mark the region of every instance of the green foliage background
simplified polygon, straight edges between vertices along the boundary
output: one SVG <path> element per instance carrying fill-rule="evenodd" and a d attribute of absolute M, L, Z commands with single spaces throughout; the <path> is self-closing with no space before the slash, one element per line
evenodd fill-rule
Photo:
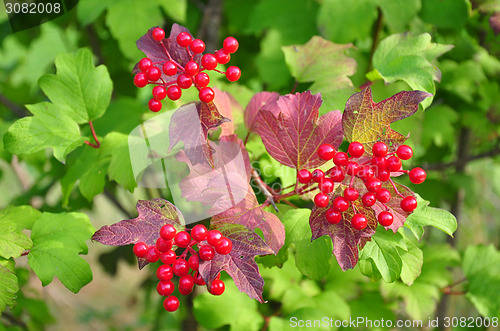
<path fill-rule="evenodd" d="M 431 317 L 500 317 L 500 266 L 499 237 L 500 189 L 500 40 L 491 28 L 489 18 L 500 9 L 498 0 L 191 0 L 81 0 L 76 8 L 60 18 L 31 29 L 11 34 L 5 12 L 0 12 L 0 179 L 0 311 L 0 330 L 174 330 L 179 329 L 286 330 L 291 316 L 306 319 L 364 317 L 371 319 L 427 319 Z M 234 85 L 217 76 L 211 77 L 214 86 L 231 93 L 244 108 L 254 93 L 265 90 L 286 94 L 292 90 L 320 92 L 325 100 L 320 112 L 343 108 L 347 98 L 370 80 L 376 102 L 403 90 L 420 89 L 434 94 L 414 116 L 394 124 L 393 129 L 411 135 L 408 142 L 414 149 L 414 157 L 405 167 L 421 166 L 429 172 L 427 181 L 417 187 L 405 179 L 399 180 L 430 202 L 419 218 L 410 220 L 407 231 L 379 233 L 363 252 L 358 267 L 343 273 L 331 253 L 330 239 L 309 243 L 308 210 L 280 207 L 280 216 L 287 230 L 286 248 L 276 256 L 259 259 L 261 272 L 266 281 L 263 297 L 270 302 L 261 305 L 239 292 L 229 278 L 225 295 L 216 298 L 204 293 L 187 297 L 176 314 L 164 313 L 151 270 L 137 271 L 130 247 L 112 248 L 85 241 L 100 226 L 135 216 L 135 200 L 169 196 L 167 192 L 136 187 L 128 157 L 127 134 L 142 121 L 153 115 L 147 110 L 150 89 L 137 89 L 132 83 L 131 68 L 142 56 L 134 42 L 152 26 L 163 26 L 167 32 L 174 22 L 185 26 L 197 37 L 206 40 L 208 51 L 220 48 L 224 37 L 230 34 L 239 40 L 241 46 L 230 62 L 242 69 L 242 79 Z M 336 59 L 312 61 L 316 74 L 310 78 L 294 66 L 293 51 L 317 35 L 338 44 L 352 44 L 345 54 L 356 61 L 355 70 L 335 66 Z M 259 138 L 253 135 L 246 146 L 267 183 L 293 184 L 295 174 L 286 171 L 267 154 Z M 454 231 L 437 221 L 450 216 L 440 216 L 431 206 L 449 210 L 456 216 L 459 225 L 453 239 L 446 234 Z M 98 151 L 82 143 L 92 136 L 87 121 L 91 119 L 102 144 Z M 234 114 L 239 138 L 247 136 L 241 111 Z M 188 93 L 178 102 L 164 102 L 163 112 L 195 98 Z M 339 86 L 328 79 L 340 73 L 350 77 Z M 296 200 L 301 207 L 311 206 L 306 201 Z M 382 266 L 393 258 L 395 265 Z"/>

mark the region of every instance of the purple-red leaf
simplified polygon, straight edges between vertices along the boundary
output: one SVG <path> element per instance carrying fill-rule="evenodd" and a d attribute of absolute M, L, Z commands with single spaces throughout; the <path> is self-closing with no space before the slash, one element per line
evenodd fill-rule
<path fill-rule="evenodd" d="M 418 105 L 426 98 L 432 96 L 430 93 L 419 91 L 404 91 L 396 94 L 378 103 L 373 102 L 371 88 L 368 87 L 363 90 L 353 95 L 347 102 L 345 110 L 342 117 L 342 123 L 345 139 L 350 142 L 357 141 L 363 144 L 365 148 L 365 156 L 371 156 L 371 149 L 374 143 L 378 141 L 384 141 L 389 147 L 389 151 L 392 152 L 396 150 L 399 145 L 403 144 L 407 137 L 391 129 L 390 124 L 410 116 L 418 110 Z"/>
<path fill-rule="evenodd" d="M 91 239 L 106 245 L 117 246 L 132 244 L 139 242 L 143 242 L 149 245 L 154 245 L 159 235 L 161 227 L 166 224 L 171 224 L 179 230 L 184 227 L 184 220 L 180 211 L 168 201 L 160 198 L 149 200 L 139 200 L 136 207 L 139 214 L 137 218 L 130 220 L 124 220 L 111 225 L 105 225 L 95 232 Z"/>
<path fill-rule="evenodd" d="M 221 115 L 228 119 L 228 121 L 220 125 L 221 129 L 221 136 L 232 135 L 235 131 L 235 127 L 233 119 L 233 113 L 242 113 L 242 108 L 238 101 L 229 93 L 224 91 L 219 90 L 218 88 L 214 87 L 215 97 L 213 101 L 216 107 Z"/>
<path fill-rule="evenodd" d="M 322 102 L 320 94 L 312 95 L 310 91 L 280 96 L 277 101 L 266 104 L 259 113 L 257 120 L 257 132 L 261 137 L 266 149 L 273 158 L 285 165 L 297 169 L 317 167 L 325 163 L 316 153 L 319 146 L 324 143 L 330 143 L 337 149 L 343 139 L 342 135 L 341 116 L 340 111 L 332 111 L 318 118 L 319 114 L 319 108 Z"/>
<path fill-rule="evenodd" d="M 245 109 L 244 116 L 245 124 L 249 131 L 255 131 L 255 124 L 259 113 L 263 106 L 269 103 L 276 101 L 280 95 L 279 93 L 275 92 L 267 92 L 266 91 L 255 94 L 249 102 Z"/>

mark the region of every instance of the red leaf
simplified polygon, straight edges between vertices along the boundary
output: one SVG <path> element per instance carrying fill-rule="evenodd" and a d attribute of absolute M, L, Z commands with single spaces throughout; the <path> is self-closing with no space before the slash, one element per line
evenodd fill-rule
<path fill-rule="evenodd" d="M 323 143 L 331 143 L 336 149 L 342 143 L 341 111 L 332 111 L 322 116 L 318 119 L 321 102 L 320 94 L 312 95 L 310 91 L 292 94 L 280 97 L 276 102 L 266 104 L 261 110 L 257 120 L 257 131 L 270 155 L 282 164 L 297 169 L 318 167 L 326 162 L 319 158 L 315 150 Z"/>
<path fill-rule="evenodd" d="M 277 100 L 280 94 L 276 92 L 267 92 L 266 91 L 255 94 L 249 102 L 245 109 L 244 116 L 245 124 L 249 131 L 255 131 L 255 124 L 258 117 L 259 112 L 266 104 L 271 103 Z"/>
<path fill-rule="evenodd" d="M 220 125 L 222 130 L 220 135 L 223 136 L 230 135 L 234 134 L 235 130 L 233 118 L 233 112 L 240 113 L 242 112 L 242 108 L 238 101 L 229 93 L 224 91 L 219 90 L 218 88 L 214 87 L 215 97 L 213 101 L 221 115 L 228 119 L 228 121 Z"/>
<path fill-rule="evenodd" d="M 137 218 L 130 220 L 124 220 L 114 224 L 104 226 L 94 233 L 91 239 L 106 245 L 116 246 L 120 246 L 142 242 L 151 245 L 155 244 L 162 226 L 166 224 L 172 224 L 179 230 L 184 227 L 184 220 L 180 211 L 168 201 L 160 198 L 149 200 L 139 200 L 136 207 L 139 215 Z"/>

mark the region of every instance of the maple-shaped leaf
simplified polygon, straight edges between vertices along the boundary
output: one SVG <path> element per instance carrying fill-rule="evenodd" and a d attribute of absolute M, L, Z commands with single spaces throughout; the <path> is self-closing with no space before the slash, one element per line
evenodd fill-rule
<path fill-rule="evenodd" d="M 160 198 L 149 200 L 139 200 L 136 206 L 138 213 L 138 217 L 131 220 L 124 220 L 114 224 L 104 226 L 94 233 L 91 239 L 106 245 L 117 246 L 132 244 L 139 242 L 143 242 L 149 245 L 154 245 L 159 236 L 160 228 L 166 224 L 171 224 L 179 230 L 184 228 L 184 220 L 183 216 L 177 208 L 168 201 Z"/>
<path fill-rule="evenodd" d="M 273 158 L 285 165 L 297 169 L 317 167 L 327 162 L 319 158 L 316 151 L 321 144 L 330 143 L 337 149 L 343 140 L 340 111 L 331 111 L 320 117 L 318 111 L 322 102 L 320 94 L 312 95 L 310 91 L 305 92 L 281 96 L 274 102 L 266 104 L 259 113 L 257 121 L 257 132 L 261 137 L 266 149 Z"/>
<path fill-rule="evenodd" d="M 233 120 L 233 112 L 237 114 L 242 112 L 242 107 L 239 103 L 230 93 L 226 92 L 214 87 L 215 97 L 213 101 L 217 109 L 221 115 L 228 119 L 228 120 L 220 125 L 221 129 L 221 136 L 231 135 L 235 133 L 235 124 Z"/>
<path fill-rule="evenodd" d="M 169 151 L 181 141 L 185 144 L 183 149 L 190 162 L 194 165 L 201 163 L 207 163 L 213 166 L 212 152 L 207 139 L 208 130 L 216 128 L 229 120 L 221 115 L 213 102 L 208 103 L 200 102 L 195 103 L 190 103 L 180 107 L 176 110 L 172 116 L 169 127 Z"/>
<path fill-rule="evenodd" d="M 256 299 L 261 303 L 265 302 L 262 296 L 264 281 L 259 272 L 258 266 L 254 260 L 255 256 L 273 254 L 273 250 L 253 231 L 241 224 L 229 223 L 218 223 L 211 226 L 219 231 L 226 237 L 232 241 L 232 249 L 230 253 L 226 255 L 217 254 L 211 261 L 206 261 L 200 262 L 199 271 L 209 288 L 212 282 L 221 271 L 226 271 L 233 279 L 235 284 L 241 292 L 245 293 L 251 298 Z"/>
<path fill-rule="evenodd" d="M 330 194 L 330 201 L 329 206 L 322 208 L 314 207 L 310 216 L 309 222 L 312 232 L 312 241 L 322 236 L 327 235 L 331 237 L 333 244 L 333 254 L 335 255 L 340 266 L 343 271 L 354 268 L 358 261 L 359 255 L 359 246 L 362 248 L 369 238 L 375 233 L 378 223 L 375 217 L 375 213 L 373 209 L 363 205 L 360 199 L 353 202 L 356 213 L 362 213 L 367 218 L 368 224 L 366 228 L 362 230 L 357 230 L 352 227 L 351 220 L 355 213 L 351 205 L 347 211 L 342 213 L 342 220 L 336 224 L 329 223 L 326 219 L 325 213 L 331 206 L 334 198 L 341 195 L 347 185 L 339 185 L 334 192 Z M 355 186 L 361 188 L 362 183 Z M 362 181 L 356 178 L 356 181 Z"/>
<path fill-rule="evenodd" d="M 248 192 L 253 192 L 249 185 L 251 168 L 248 154 L 241 141 L 234 135 L 223 136 L 218 143 L 210 141 L 208 145 L 211 149 L 213 164 L 203 163 L 192 164 L 185 151 L 180 151 L 176 156 L 178 161 L 186 163 L 189 169 L 189 175 L 181 179 L 179 185 L 183 197 L 188 201 L 198 201 L 211 208 L 206 210 L 207 216 L 212 216 L 225 211 L 235 206 L 247 196 Z"/>
<path fill-rule="evenodd" d="M 363 90 L 351 96 L 347 102 L 346 107 L 342 116 L 342 125 L 345 139 L 350 142 L 357 141 L 363 144 L 365 149 L 365 156 L 371 156 L 371 150 L 374 143 L 378 141 L 384 141 L 389 147 L 389 151 L 393 152 L 408 138 L 403 135 L 391 129 L 391 123 L 408 117 L 417 111 L 419 103 L 432 94 L 420 91 L 406 91 L 400 92 L 378 103 L 373 102 L 371 88 L 368 87 Z"/>
<path fill-rule="evenodd" d="M 255 124 L 258 117 L 259 112 L 262 108 L 264 106 L 269 103 L 276 101 L 280 95 L 279 93 L 275 92 L 270 92 L 264 91 L 255 94 L 249 102 L 245 109 L 244 116 L 245 124 L 249 131 L 255 131 Z"/>
<path fill-rule="evenodd" d="M 138 49 L 145 53 L 146 57 L 152 60 L 153 63 L 160 63 L 160 68 L 166 61 L 173 60 L 184 67 L 186 63 L 191 60 L 191 56 L 186 47 L 179 46 L 176 41 L 177 35 L 182 32 L 185 32 L 191 35 L 187 28 L 174 23 L 171 29 L 169 37 L 163 39 L 160 43 L 152 38 L 152 32 L 154 28 L 152 28 L 136 42 Z M 164 80 L 166 83 L 175 82 L 178 77 L 183 72 L 179 71 L 176 75 L 168 76 L 162 72 L 162 75 L 159 81 Z M 199 63 L 203 54 L 193 54 L 193 61 Z M 132 73 L 136 73 L 139 71 L 137 62 Z"/>

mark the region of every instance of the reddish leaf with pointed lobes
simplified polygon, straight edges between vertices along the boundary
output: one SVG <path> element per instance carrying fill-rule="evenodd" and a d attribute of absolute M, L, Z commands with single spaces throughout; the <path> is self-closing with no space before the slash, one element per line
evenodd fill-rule
<path fill-rule="evenodd" d="M 235 114 L 238 118 L 243 112 L 242 106 L 239 103 L 230 93 L 220 90 L 214 86 L 215 97 L 213 101 L 216 107 L 221 115 L 229 120 L 220 125 L 221 129 L 221 136 L 225 136 L 234 134 L 235 130 L 234 116 Z"/>
<path fill-rule="evenodd" d="M 211 166 L 213 166 L 212 152 L 208 140 L 208 131 L 217 127 L 230 120 L 220 114 L 213 102 L 207 103 L 198 102 L 187 104 L 178 108 L 172 116 L 169 127 L 169 151 L 181 141 L 184 143 L 184 150 L 186 155 L 192 164 L 207 163 Z"/>
<path fill-rule="evenodd" d="M 130 244 L 134 244 L 138 242 L 143 242 L 149 245 L 154 245 L 159 236 L 160 228 L 166 224 L 172 224 L 178 230 L 184 229 L 184 219 L 182 214 L 175 206 L 165 199 L 158 198 L 150 200 L 139 200 L 136 207 L 139 215 L 137 218 L 130 220 L 124 220 L 114 224 L 104 226 L 94 233 L 91 239 L 106 245 L 117 246 L 121 246 Z"/>
<path fill-rule="evenodd" d="M 245 109 L 244 114 L 245 125 L 249 131 L 255 131 L 256 127 L 255 126 L 260 110 L 267 104 L 276 101 L 280 95 L 279 93 L 275 92 L 270 92 L 264 91 L 255 94 L 249 102 Z"/>
<path fill-rule="evenodd" d="M 297 169 L 318 167 L 326 162 L 319 157 L 316 152 L 319 146 L 325 143 L 332 144 L 337 150 L 343 139 L 342 132 L 341 115 L 340 111 L 332 111 L 318 118 L 321 104 L 321 94 L 312 95 L 310 91 L 305 92 L 280 96 L 276 102 L 266 104 L 260 111 L 257 121 L 257 132 L 261 137 L 266 149 L 271 156 L 284 165 Z"/>
<path fill-rule="evenodd" d="M 246 293 L 250 298 L 255 299 L 264 304 L 264 300 L 262 296 L 264 281 L 259 272 L 258 266 L 255 261 L 255 256 L 273 254 L 273 250 L 254 232 L 242 224 L 220 223 L 212 227 L 217 229 L 226 237 L 232 241 L 233 247 L 230 253 L 226 255 L 217 254 L 211 261 L 204 261 L 200 263 L 199 268 L 200 275 L 210 288 L 212 282 L 221 271 L 226 271 L 233 279 L 236 285 L 240 291 Z"/>
<path fill-rule="evenodd" d="M 411 213 L 401 210 L 400 204 L 403 199 L 396 192 L 390 181 L 382 183 L 382 187 L 388 190 L 391 194 L 391 200 L 385 204 L 389 209 L 388 210 L 394 217 L 392 225 L 384 228 L 391 229 L 395 234 L 399 228 L 403 226 L 406 219 Z M 407 187 L 401 184 L 395 183 L 395 185 L 399 193 L 401 193 L 404 197 L 409 196 L 415 197 L 414 193 Z M 386 209 L 381 203 L 377 201 L 373 208 L 375 212 L 378 218 L 378 214 Z"/>
<path fill-rule="evenodd" d="M 163 40 L 164 48 L 161 43 L 152 39 L 152 32 L 154 28 L 152 28 L 136 42 L 138 49 L 145 53 L 146 56 L 154 62 L 160 62 L 162 63 L 168 60 L 174 60 L 182 66 L 184 67 L 186 63 L 191 60 L 189 53 L 186 48 L 179 46 L 176 41 L 177 35 L 182 32 L 190 33 L 188 29 L 177 24 L 173 24 L 168 38 Z M 177 74 L 172 76 L 167 76 L 162 72 L 161 78 L 167 83 L 176 81 L 178 76 L 183 73 L 179 70 Z M 194 54 L 193 61 L 200 63 L 202 55 L 200 54 Z M 138 63 L 134 68 L 133 73 L 138 73 Z M 170 56 L 167 55 L 166 50 Z"/>
<path fill-rule="evenodd" d="M 192 164 L 183 150 L 176 155 L 177 160 L 181 162 L 185 162 L 189 168 L 190 173 L 180 181 L 179 185 L 183 197 L 190 201 L 198 201 L 210 207 L 206 212 L 211 216 L 225 211 L 237 205 L 240 201 L 244 200 L 249 191 L 253 191 L 249 185 L 251 168 L 248 154 L 241 141 L 235 135 L 221 137 L 218 145 L 210 140 L 209 144 L 213 152 L 213 166 L 205 163 Z"/>
<path fill-rule="evenodd" d="M 353 95 L 347 102 L 345 110 L 342 117 L 342 125 L 345 138 L 350 142 L 357 141 L 363 144 L 365 149 L 365 155 L 372 156 L 371 150 L 374 144 L 378 141 L 382 141 L 389 146 L 389 152 L 393 152 L 408 138 L 390 128 L 391 122 L 392 123 L 410 116 L 418 110 L 418 105 L 426 98 L 432 96 L 430 93 L 419 91 L 406 91 L 400 92 L 378 103 L 373 102 L 371 88 L 368 87 L 363 90 Z"/>

